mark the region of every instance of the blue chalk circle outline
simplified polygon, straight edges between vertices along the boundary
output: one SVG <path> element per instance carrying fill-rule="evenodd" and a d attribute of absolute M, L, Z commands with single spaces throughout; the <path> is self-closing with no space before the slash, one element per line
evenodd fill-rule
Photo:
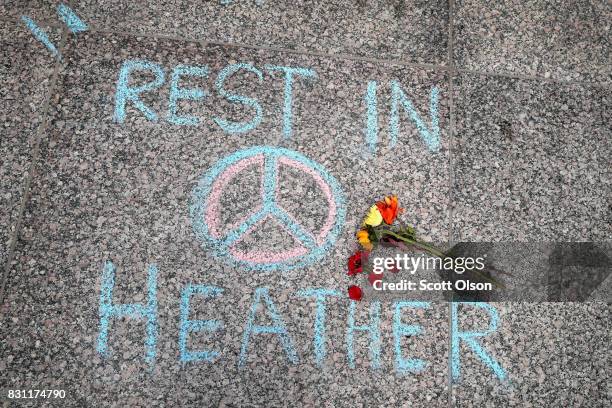
<path fill-rule="evenodd" d="M 192 192 L 190 207 L 190 214 L 192 222 L 192 227 L 197 238 L 202 244 L 202 248 L 206 250 L 212 250 L 215 256 L 222 259 L 231 265 L 254 271 L 287 271 L 308 266 L 321 259 L 335 243 L 340 233 L 345 220 L 346 212 L 344 194 L 338 181 L 321 165 L 299 153 L 285 148 L 266 146 L 258 146 L 238 151 L 220 160 L 216 164 L 200 177 L 198 184 Z M 288 158 L 304 165 L 315 171 L 330 188 L 336 207 L 336 216 L 332 226 L 324 241 L 319 245 L 304 234 L 300 225 L 291 222 L 285 212 L 275 204 L 274 192 L 276 188 L 277 177 L 275 164 L 282 157 Z M 204 216 L 208 206 L 208 200 L 213 186 L 218 177 L 223 174 L 226 169 L 238 162 L 262 154 L 264 158 L 264 200 L 262 210 L 253 215 L 224 237 L 214 238 L 210 233 Z M 260 263 L 236 259 L 230 252 L 231 245 L 238 239 L 250 228 L 266 216 L 274 216 L 285 228 L 289 228 L 294 235 L 307 249 L 308 253 L 297 258 L 276 262 Z"/>

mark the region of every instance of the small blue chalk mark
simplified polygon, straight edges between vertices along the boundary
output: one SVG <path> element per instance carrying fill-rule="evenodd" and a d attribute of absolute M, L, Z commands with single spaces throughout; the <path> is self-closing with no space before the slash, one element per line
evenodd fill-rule
<path fill-rule="evenodd" d="M 62 21 L 66 24 L 68 28 L 72 33 L 76 33 L 83 32 L 88 30 L 88 26 L 79 18 L 71 8 L 64 4 L 57 5 L 57 11 L 58 15 Z"/>
<path fill-rule="evenodd" d="M 80 19 L 70 7 L 64 4 L 57 5 L 57 13 L 59 17 L 67 26 L 70 32 L 75 33 L 83 32 L 88 30 L 88 26 Z M 61 60 L 61 55 L 57 48 L 50 40 L 46 32 L 35 23 L 30 17 L 22 16 L 21 19 L 37 40 L 41 42 L 54 56 Z"/>
<path fill-rule="evenodd" d="M 28 28 L 32 33 L 36 39 L 46 46 L 47 49 L 57 58 L 61 59 L 61 55 L 53 43 L 49 39 L 45 31 L 40 28 L 33 20 L 26 16 L 22 16 L 21 19 Z"/>

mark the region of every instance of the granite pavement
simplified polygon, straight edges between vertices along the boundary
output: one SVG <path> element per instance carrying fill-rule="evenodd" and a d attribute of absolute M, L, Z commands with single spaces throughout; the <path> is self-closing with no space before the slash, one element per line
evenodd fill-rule
<path fill-rule="evenodd" d="M 2 134 L 0 140 L 0 255 L 3 291 L 0 301 L 0 388 L 4 407 L 18 404 L 6 398 L 6 389 L 64 389 L 65 400 L 21 400 L 18 406 L 436 406 L 576 406 L 601 407 L 610 405 L 610 301 L 574 303 L 496 302 L 486 308 L 437 300 L 424 304 L 408 303 L 396 317 L 396 299 L 348 301 L 346 286 L 366 280 L 346 277 L 346 259 L 357 248 L 354 235 L 369 204 L 386 194 L 397 193 L 407 212 L 403 215 L 426 239 L 438 241 L 513 242 L 604 241 L 612 239 L 610 104 L 610 9 L 601 2 L 581 1 L 570 6 L 554 1 L 493 3 L 478 1 L 279 1 L 140 2 L 66 1 L 89 26 L 87 32 L 70 34 L 56 17 L 56 2 L 5 2 L 0 6 Z M 274 254 L 296 250 L 311 237 L 322 250 L 306 262 L 266 268 L 252 266 L 275 262 Z M 19 19 L 24 14 L 36 21 L 62 53 L 61 61 L 34 39 Z M 516 252 L 504 260 L 521 268 L 517 275 L 543 275 L 542 266 Z M 113 305 L 132 304 L 122 310 L 133 317 L 112 317 L 104 336 L 105 293 L 111 287 Z M 211 230 L 201 198 L 214 194 L 218 179 L 222 182 L 212 213 L 218 225 Z M 222 238 L 242 228 L 248 230 L 229 253 Z M 453 337 L 458 333 L 477 333 L 479 348 Z M 123 79 L 126 86 L 139 90 L 140 106 L 129 93 L 118 93 Z M 248 221 L 260 208 L 273 213 L 266 220 Z M 372 331 L 350 331 L 351 324 L 372 325 Z M 295 68 L 290 89 L 287 80 L 287 67 Z M 186 321 L 205 323 L 186 331 Z"/>

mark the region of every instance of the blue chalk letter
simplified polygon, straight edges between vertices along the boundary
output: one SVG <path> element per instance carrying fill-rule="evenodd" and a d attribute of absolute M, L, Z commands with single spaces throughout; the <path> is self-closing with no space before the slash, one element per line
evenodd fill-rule
<path fill-rule="evenodd" d="M 370 350 L 371 366 L 376 369 L 380 367 L 381 335 L 380 330 L 380 313 L 381 305 L 379 301 L 373 301 L 371 304 L 369 313 L 370 319 L 370 324 L 362 326 L 355 326 L 355 301 L 350 301 L 347 330 L 346 334 L 347 354 L 350 368 L 355 368 L 355 354 L 353 345 L 354 341 L 354 331 L 365 331 L 370 333 Z"/>
<path fill-rule="evenodd" d="M 112 302 L 112 295 L 115 283 L 115 267 L 111 261 L 107 261 L 104 267 L 101 284 L 99 310 L 100 328 L 97 345 L 97 351 L 104 356 L 108 356 L 108 347 L 107 349 L 109 322 L 111 318 L 116 318 L 127 317 L 147 320 L 146 328 L 147 338 L 145 343 L 146 347 L 146 355 L 145 359 L 152 367 L 155 362 L 156 354 L 157 328 L 157 269 L 155 265 L 150 265 L 148 271 L 148 301 L 146 305 L 136 304 L 124 304 L 114 305 Z"/>
<path fill-rule="evenodd" d="M 507 379 L 507 374 L 495 359 L 488 355 L 475 338 L 485 336 L 497 330 L 497 326 L 499 317 L 495 308 L 488 304 L 479 302 L 475 303 L 461 302 L 463 304 L 467 304 L 484 309 L 488 312 L 491 318 L 488 330 L 481 332 L 460 332 L 458 326 L 458 303 L 454 302 L 451 305 L 451 324 L 452 328 L 451 332 L 451 369 L 453 381 L 457 382 L 460 377 L 460 342 L 464 341 L 488 367 L 492 369 L 499 379 L 503 381 Z"/>
<path fill-rule="evenodd" d="M 392 148 L 397 142 L 399 131 L 399 105 L 401 104 L 408 113 L 415 124 L 422 138 L 428 147 L 430 151 L 435 152 L 439 151 L 440 139 L 438 105 L 438 99 L 439 91 L 437 87 L 431 88 L 430 101 L 430 109 L 431 125 L 428 127 L 417 112 L 412 103 L 406 96 L 402 90 L 398 81 L 394 79 L 391 83 L 392 92 L 391 115 L 389 125 L 389 130 L 391 138 L 390 144 Z"/>
<path fill-rule="evenodd" d="M 224 291 L 219 287 L 188 284 L 183 290 L 181 296 L 180 320 L 179 333 L 179 340 L 180 358 L 182 362 L 195 361 L 212 361 L 217 357 L 219 353 L 214 351 L 202 351 L 192 352 L 187 349 L 187 337 L 190 332 L 209 331 L 215 331 L 222 327 L 222 322 L 215 320 L 189 320 L 190 298 L 193 294 L 198 294 L 207 297 L 218 296 Z"/>
<path fill-rule="evenodd" d="M 237 64 L 232 64 L 224 68 L 219 74 L 215 83 L 217 89 L 219 94 L 231 102 L 241 103 L 255 109 L 256 113 L 251 121 L 242 123 L 236 122 L 231 122 L 215 117 L 214 120 L 225 132 L 232 133 L 241 133 L 249 131 L 253 129 L 259 125 L 262 119 L 262 109 L 259 103 L 256 99 L 251 98 L 226 91 L 224 87 L 224 82 L 229 76 L 242 69 L 255 73 L 258 77 L 261 83 L 263 80 L 263 75 L 261 71 L 248 64 L 241 63 Z"/>
<path fill-rule="evenodd" d="M 207 67 L 203 67 L 180 65 L 173 70 L 171 76 L 169 105 L 168 120 L 172 123 L 178 125 L 199 125 L 199 118 L 192 116 L 177 116 L 177 101 L 181 99 L 190 100 L 197 100 L 201 99 L 206 95 L 205 92 L 197 88 L 179 88 L 179 82 L 182 76 L 188 76 L 205 77 L 208 75 L 208 71 Z"/>
<path fill-rule="evenodd" d="M 115 121 L 122 124 L 125 119 L 125 105 L 129 99 L 138 109 L 144 113 L 148 120 L 153 121 L 157 121 L 157 114 L 154 112 L 141 101 L 139 95 L 144 92 L 159 88 L 164 82 L 164 72 L 161 66 L 147 61 L 139 60 L 129 60 L 124 62 L 120 70 L 115 99 Z M 155 75 L 155 79 L 151 82 L 137 87 L 129 87 L 129 81 L 130 73 L 137 70 L 147 70 L 151 72 Z"/>
<path fill-rule="evenodd" d="M 395 352 L 395 365 L 396 371 L 402 374 L 410 372 L 417 373 L 423 370 L 427 363 L 420 359 L 405 359 L 402 357 L 401 346 L 401 336 L 412 336 L 420 334 L 422 330 L 420 326 L 412 325 L 404 325 L 401 320 L 401 312 L 404 307 L 419 308 L 429 308 L 430 304 L 427 302 L 417 302 L 399 301 L 395 303 L 395 308 L 393 324 L 393 328 Z"/>
<path fill-rule="evenodd" d="M 326 298 L 329 296 L 338 296 L 342 295 L 338 291 L 326 289 L 306 289 L 308 290 L 303 290 L 298 293 L 300 296 L 307 297 L 314 297 L 316 300 L 316 313 L 314 329 L 314 337 L 313 341 L 317 365 L 321 367 L 324 362 L 326 354 L 326 334 L 325 336 L 326 329 L 325 325 L 326 317 Z"/>
<path fill-rule="evenodd" d="M 270 297 L 268 288 L 263 287 L 255 290 L 254 298 L 246 324 L 243 336 L 238 366 L 245 366 L 251 333 L 257 334 L 266 333 L 274 334 L 278 335 L 282 345 L 289 359 L 293 364 L 297 364 L 298 358 L 294 346 L 283 321 Z M 273 326 L 268 326 L 254 325 L 255 316 L 258 308 L 261 302 L 262 297 L 266 306 L 268 313 L 274 324 Z"/>
<path fill-rule="evenodd" d="M 290 138 L 292 131 L 292 100 L 294 75 L 299 75 L 305 77 L 316 78 L 316 73 L 314 70 L 306 68 L 296 67 L 276 66 L 268 65 L 265 67 L 270 71 L 281 71 L 285 73 L 284 101 L 283 118 L 283 132 L 285 138 Z"/>

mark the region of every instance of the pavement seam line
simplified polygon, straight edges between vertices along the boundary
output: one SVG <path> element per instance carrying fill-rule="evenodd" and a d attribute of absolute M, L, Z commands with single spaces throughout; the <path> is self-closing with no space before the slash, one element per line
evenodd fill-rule
<path fill-rule="evenodd" d="M 454 108 L 454 78 L 456 74 L 454 56 L 454 0 L 448 0 L 448 45 L 447 64 L 451 69 L 449 73 L 449 171 L 449 240 L 452 246 L 456 238 L 454 226 L 455 194 L 454 155 L 454 145 L 453 141 L 455 133 Z M 448 386 L 448 407 L 453 408 L 452 359 L 452 334 L 452 294 L 447 307 L 448 319 L 448 366 L 447 382 Z"/>
<path fill-rule="evenodd" d="M 595 82 L 549 78 L 541 76 L 524 75 L 507 72 L 498 72 L 475 70 L 448 66 L 439 64 L 423 63 L 402 60 L 366 57 L 350 54 L 333 54 L 322 52 L 256 45 L 241 43 L 226 42 L 215 40 L 200 39 L 177 35 L 121 30 L 106 29 L 98 27 L 92 24 L 88 32 L 92 33 L 109 34 L 133 37 L 141 37 L 162 40 L 169 40 L 180 41 L 233 48 L 242 48 L 307 56 L 363 62 L 392 65 L 396 65 L 435 71 L 462 73 L 476 75 L 504 78 L 537 81 L 548 83 L 569 84 L 575 85 L 601 87 L 607 89 L 612 88 L 612 83 L 602 82 Z"/>
<path fill-rule="evenodd" d="M 225 42 L 216 40 L 199 39 L 177 35 L 162 34 L 143 32 L 139 32 L 124 30 L 112 30 L 95 27 L 91 27 L 88 31 L 91 33 L 108 34 L 135 37 L 151 38 L 161 40 L 179 41 L 232 48 L 243 48 L 257 50 L 317 57 L 383 64 L 398 65 L 437 71 L 447 71 L 449 68 L 439 64 L 419 63 L 410 61 L 368 57 L 349 54 L 333 54 L 322 52 L 265 46 L 242 43 Z"/>
<path fill-rule="evenodd" d="M 544 83 L 566 85 L 575 85 L 587 87 L 594 87 L 606 89 L 612 89 L 612 82 L 593 82 L 583 81 L 567 80 L 525 75 L 511 73 L 509 72 L 497 72 L 473 70 L 462 68 L 455 68 L 454 70 L 458 73 L 485 76 L 499 78 L 515 79 L 529 81 L 536 81 Z"/>
<path fill-rule="evenodd" d="M 502 71 L 496 72 L 484 70 L 476 70 L 465 68 L 452 67 L 438 64 L 423 63 L 401 60 L 367 57 L 350 54 L 333 54 L 322 52 L 256 45 L 241 43 L 236 43 L 194 38 L 178 35 L 131 31 L 127 30 L 115 30 L 96 27 L 94 23 L 87 23 L 91 25 L 87 32 L 159 39 L 163 40 L 172 40 L 237 48 L 243 48 L 266 51 L 294 54 L 307 56 L 318 57 L 384 64 L 398 65 L 436 71 L 446 71 L 492 77 L 524 80 L 537 81 L 548 83 L 569 84 L 583 86 L 598 87 L 606 89 L 612 89 L 612 82 L 606 82 L 571 80 L 555 78 L 548 78 L 536 75 L 525 75 Z M 64 26 L 57 21 L 42 19 L 38 22 L 52 28 L 59 28 Z M 13 22 L 18 23 L 18 17 L 0 16 L 0 21 Z"/>
<path fill-rule="evenodd" d="M 46 133 L 49 121 L 49 109 L 51 100 L 57 89 L 57 80 L 62 61 L 56 58 L 52 73 L 47 95 L 43 103 L 41 112 L 42 120 L 35 131 L 33 145 L 31 150 L 32 154 L 28 174 L 23 186 L 23 191 L 19 207 L 17 218 L 14 225 L 14 230 L 10 233 L 8 253 L 5 264 L 0 279 L 0 306 L 4 304 L 4 296 L 6 283 L 14 256 L 18 238 L 21 231 L 26 206 L 30 197 L 32 180 L 36 170 L 36 166 L 40 152 L 40 143 L 44 134 Z M 58 51 L 63 51 L 66 43 L 68 35 L 66 29 L 62 29 Z M 0 307 L 0 317 L 2 316 L 2 310 Z"/>
<path fill-rule="evenodd" d="M 449 109 L 449 193 L 449 234 L 448 238 L 451 243 L 455 241 L 456 237 L 454 229 L 454 218 L 455 204 L 454 200 L 455 194 L 455 180 L 454 167 L 455 163 L 454 152 L 454 139 L 456 130 L 455 127 L 454 102 L 454 78 L 457 72 L 455 69 L 453 44 L 454 40 L 453 20 L 454 16 L 454 0 L 449 0 L 449 18 L 448 51 L 448 65 L 451 69 L 449 73 L 449 93 L 448 97 Z"/>

